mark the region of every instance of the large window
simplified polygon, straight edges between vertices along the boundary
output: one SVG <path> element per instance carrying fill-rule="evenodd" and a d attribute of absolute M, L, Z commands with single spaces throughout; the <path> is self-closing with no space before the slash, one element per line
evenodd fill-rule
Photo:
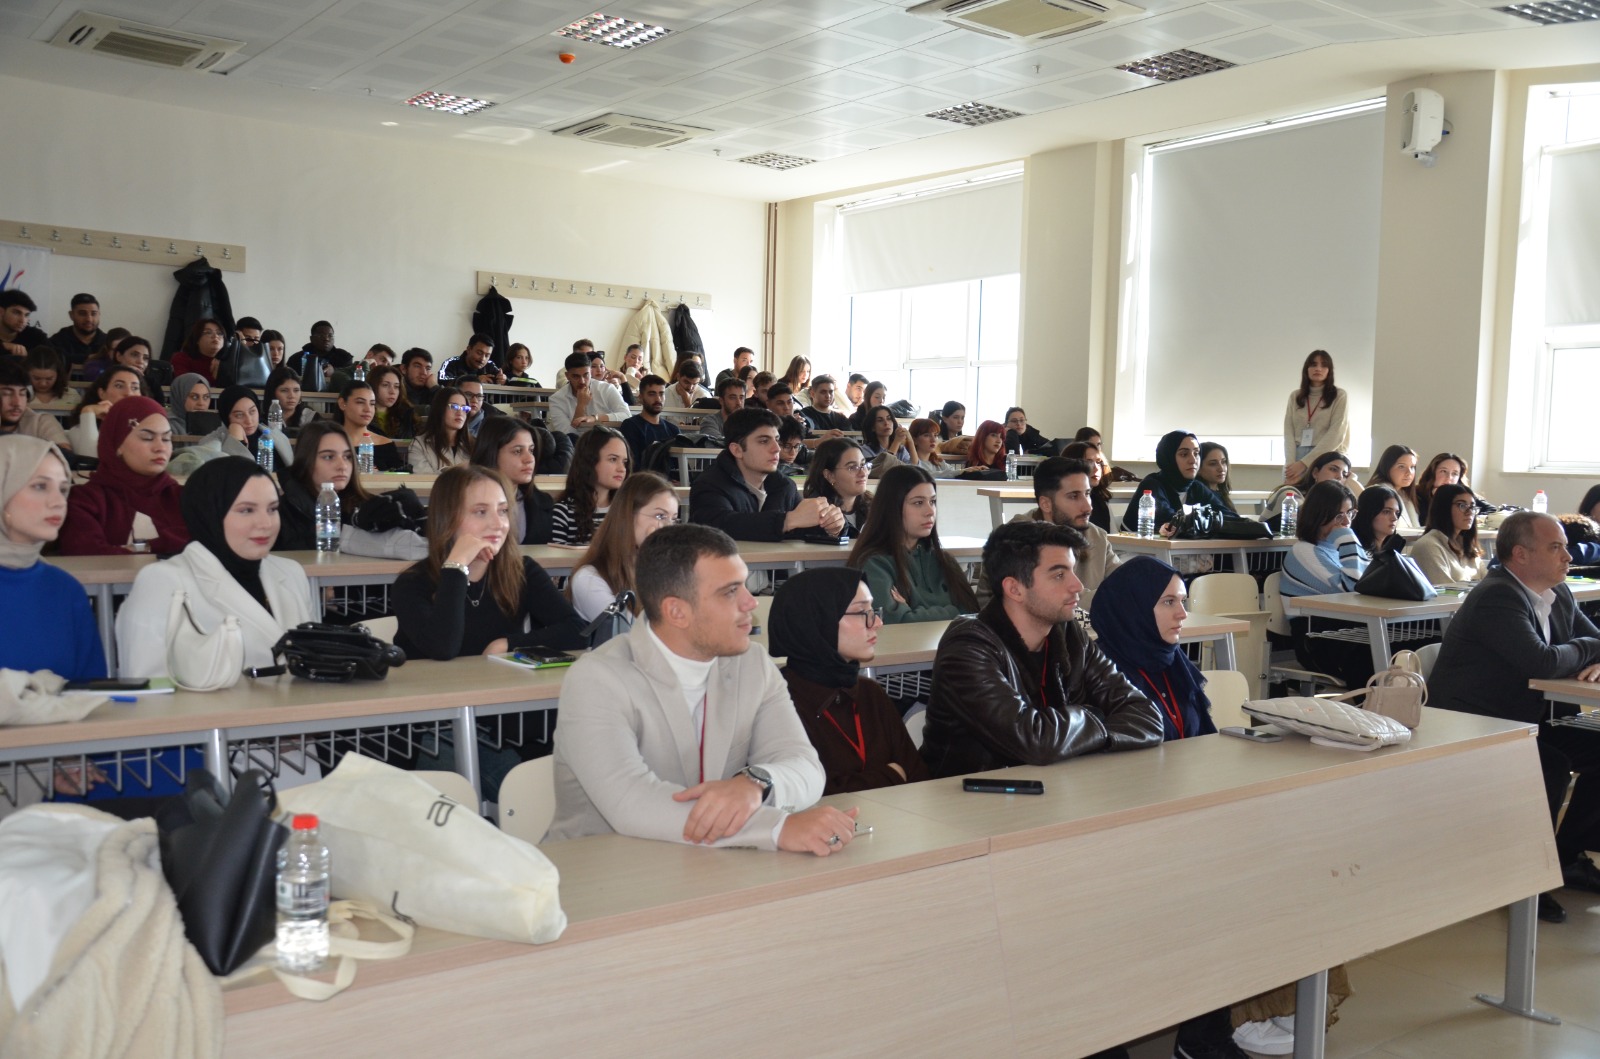
<path fill-rule="evenodd" d="M 1508 391 L 1506 466 L 1510 470 L 1591 472 L 1600 467 L 1600 445 L 1595 444 L 1592 402 L 1585 398 L 1600 366 L 1600 193 L 1600 84 L 1537 86 L 1530 89 L 1524 150 L 1522 205 Z"/>

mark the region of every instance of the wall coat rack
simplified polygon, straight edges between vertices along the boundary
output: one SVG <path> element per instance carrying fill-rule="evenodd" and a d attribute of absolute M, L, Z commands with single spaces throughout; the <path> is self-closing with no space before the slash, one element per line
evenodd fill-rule
<path fill-rule="evenodd" d="M 145 235 L 25 221 L 0 220 L 0 242 L 42 247 L 64 255 L 159 265 L 176 269 L 199 257 L 205 257 L 212 267 L 225 271 L 246 272 L 246 249 L 243 245 L 168 236 Z"/>
<path fill-rule="evenodd" d="M 510 298 L 534 298 L 638 310 L 646 299 L 654 299 L 663 311 L 685 304 L 697 311 L 713 310 L 712 297 L 709 293 L 641 285 L 566 279 L 515 273 L 480 270 L 477 274 L 476 290 L 480 296 L 486 294 L 492 285 L 503 296 Z"/>

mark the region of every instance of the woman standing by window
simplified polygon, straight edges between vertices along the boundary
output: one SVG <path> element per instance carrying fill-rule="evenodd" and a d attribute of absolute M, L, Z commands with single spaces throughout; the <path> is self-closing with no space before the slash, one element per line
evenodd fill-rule
<path fill-rule="evenodd" d="M 617 430 L 602 425 L 591 428 L 578 439 L 568 473 L 562 500 L 555 506 L 552 518 L 552 544 L 587 545 L 593 537 L 597 526 L 607 514 L 613 497 L 628 476 L 629 454 L 627 442 Z"/>
<path fill-rule="evenodd" d="M 1426 532 L 1409 546 L 1407 552 L 1417 563 L 1423 574 L 1435 585 L 1475 581 L 1479 575 L 1478 560 L 1482 553 L 1477 543 L 1477 501 L 1470 487 L 1460 484 L 1443 484 L 1435 490 L 1430 506 Z"/>
<path fill-rule="evenodd" d="M 1335 386 L 1333 361 L 1325 350 L 1315 350 L 1304 360 L 1300 386 L 1290 393 L 1284 419 L 1285 452 L 1291 454 L 1284 471 L 1284 482 L 1293 482 L 1301 478 L 1315 457 L 1329 451 L 1348 451 L 1350 442 L 1346 392 Z"/>
<path fill-rule="evenodd" d="M 625 590 L 633 590 L 635 586 L 635 565 L 639 547 L 657 530 L 677 521 L 679 505 L 671 484 L 660 475 L 650 472 L 640 472 L 629 477 L 618 491 L 607 518 L 602 522 L 583 557 L 573 569 L 568 587 L 577 615 L 585 622 L 593 621 Z M 638 614 L 639 606 L 636 600 L 632 612 Z"/>
<path fill-rule="evenodd" d="M 883 620 L 889 624 L 950 619 L 979 609 L 975 595 L 956 561 L 942 550 L 937 533 L 937 497 L 935 480 L 919 467 L 899 466 L 888 471 L 879 484 L 869 517 L 850 555 L 849 565 L 862 570 L 875 600 L 882 601 Z"/>
<path fill-rule="evenodd" d="M 1401 514 L 1396 530 L 1421 529 L 1422 523 L 1418 516 L 1417 459 L 1415 451 L 1405 445 L 1389 445 L 1381 455 L 1367 483 L 1369 487 L 1376 485 L 1385 485 L 1394 490 L 1401 502 Z"/>
<path fill-rule="evenodd" d="M 470 438 L 464 429 L 471 407 L 459 389 L 440 386 L 432 398 L 428 420 L 409 448 L 408 463 L 413 472 L 437 474 L 450 467 L 469 462 L 471 454 Z"/>

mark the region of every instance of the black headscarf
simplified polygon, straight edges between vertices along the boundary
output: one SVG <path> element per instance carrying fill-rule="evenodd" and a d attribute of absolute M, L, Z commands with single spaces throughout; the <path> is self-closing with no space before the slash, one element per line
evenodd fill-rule
<path fill-rule="evenodd" d="M 240 586 L 270 612 L 260 574 L 260 561 L 243 559 L 227 545 L 222 522 L 249 479 L 259 475 L 271 480 L 271 476 L 253 462 L 240 457 L 223 457 L 206 462 L 187 479 L 181 495 L 181 512 L 192 541 L 199 543 L 212 553 Z"/>
<path fill-rule="evenodd" d="M 248 399 L 254 404 L 258 413 L 258 423 L 256 431 L 246 437 L 246 443 L 252 456 L 258 455 L 259 440 L 265 428 L 262 413 L 260 399 L 252 389 L 238 384 L 224 388 L 216 406 L 222 421 L 222 428 L 226 431 L 234 407 L 239 400 Z"/>
<path fill-rule="evenodd" d="M 1180 430 L 1167 433 L 1159 441 L 1156 450 L 1156 459 L 1162 483 L 1182 498 L 1193 479 L 1184 477 L 1176 463 L 1176 453 L 1185 439 L 1195 436 L 1190 432 Z"/>
<path fill-rule="evenodd" d="M 1149 697 L 1163 702 L 1164 738 L 1168 740 L 1216 731 L 1209 719 L 1209 702 L 1199 670 L 1178 645 L 1166 643 L 1157 633 L 1153 609 L 1179 572 L 1168 564 L 1149 556 L 1134 556 L 1108 574 L 1095 593 L 1090 618 L 1097 637 L 1097 646 L 1131 682 Z M 1182 736 L 1168 709 L 1178 709 L 1183 720 Z"/>
<path fill-rule="evenodd" d="M 769 618 L 769 653 L 774 657 L 785 657 L 787 665 L 803 678 L 827 687 L 852 688 L 859 679 L 859 663 L 845 660 L 838 652 L 839 623 L 865 579 L 863 571 L 841 566 L 808 569 L 789 577 L 775 592 Z"/>

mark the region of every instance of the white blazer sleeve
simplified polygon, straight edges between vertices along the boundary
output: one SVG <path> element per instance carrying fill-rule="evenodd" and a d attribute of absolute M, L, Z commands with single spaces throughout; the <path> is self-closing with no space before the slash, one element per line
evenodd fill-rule
<path fill-rule="evenodd" d="M 97 453 L 98 438 L 100 433 L 98 418 L 91 412 L 85 412 L 80 418 L 79 423 L 66 431 L 66 440 L 73 452 L 92 457 Z"/>
<path fill-rule="evenodd" d="M 172 597 L 182 586 L 182 580 L 171 565 L 175 559 L 142 568 L 136 577 L 130 593 L 117 613 L 115 625 L 119 676 L 127 678 L 144 678 L 166 676 L 168 669 L 166 650 L 166 624 Z"/>

